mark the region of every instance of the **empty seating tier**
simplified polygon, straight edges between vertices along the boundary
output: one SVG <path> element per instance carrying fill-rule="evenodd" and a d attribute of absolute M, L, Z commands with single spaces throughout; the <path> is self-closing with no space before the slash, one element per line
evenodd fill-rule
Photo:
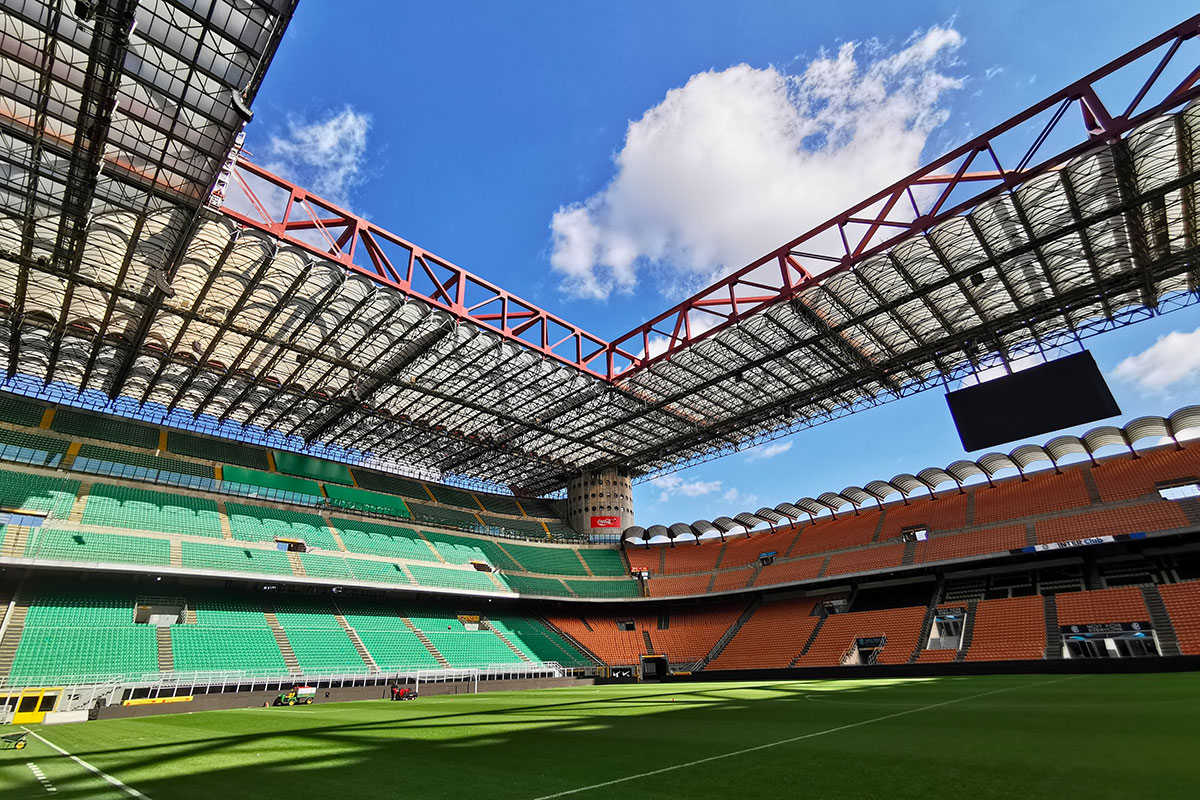
<path fill-rule="evenodd" d="M 754 582 L 754 586 L 759 586 L 811 579 L 817 577 L 825 561 L 824 557 L 810 558 L 778 562 L 762 568 Z"/>
<path fill-rule="evenodd" d="M 329 482 L 351 486 L 354 482 L 348 467 L 343 464 L 281 450 L 274 450 L 273 456 L 277 471 L 281 473 L 322 482 Z"/>
<path fill-rule="evenodd" d="M 165 533 L 217 537 L 222 536 L 219 512 L 215 501 L 183 495 L 100 483 L 91 486 L 84 509 L 82 521 L 85 525 L 116 527 Z"/>
<path fill-rule="evenodd" d="M 469 492 L 441 484 L 427 484 L 438 503 L 464 508 L 473 512 L 481 510 L 480 505 Z"/>
<path fill-rule="evenodd" d="M 184 541 L 181 546 L 182 565 L 189 568 L 239 572 L 245 573 L 289 575 L 293 574 L 286 553 L 273 550 L 252 549 L 225 545 L 213 545 Z"/>
<path fill-rule="evenodd" d="M 1181 652 L 1185 655 L 1200 655 L 1200 580 L 1172 585 L 1166 585 L 1159 587 L 1162 598 L 1175 630 Z"/>
<path fill-rule="evenodd" d="M 26 401 L 10 396 L 2 396 L 0 400 L 0 421 L 16 425 L 28 427 L 38 427 L 44 413 L 44 407 L 38 404 Z"/>
<path fill-rule="evenodd" d="M 579 576 L 586 576 L 587 572 L 575 549 L 558 546 L 545 546 L 506 544 L 505 548 L 513 558 L 517 560 L 526 571 L 541 574 Z"/>
<path fill-rule="evenodd" d="M 1155 494 L 1157 484 L 1188 480 L 1200 480 L 1200 448 L 1194 442 L 1183 449 L 1167 448 L 1141 453 L 1138 458 L 1127 457 L 1117 457 L 1106 460 L 1092 468 L 1092 474 L 1102 501 L 1111 502 Z"/>
<path fill-rule="evenodd" d="M 406 519 L 412 515 L 401 497 L 327 482 L 325 488 L 329 506 L 367 513 L 382 514 Z"/>
<path fill-rule="evenodd" d="M 938 536 L 917 544 L 915 563 L 923 563 L 950 560 L 1006 551 L 1026 546 L 1025 530 L 1024 526 L 1004 526 L 995 528 Z"/>
<path fill-rule="evenodd" d="M 232 536 L 237 540 L 270 542 L 280 538 L 301 540 L 309 547 L 335 551 L 339 549 L 323 518 L 318 515 L 290 510 L 256 506 L 227 502 L 225 506 Z"/>
<path fill-rule="evenodd" d="M 172 453 L 211 461 L 223 464 L 235 465 L 263 471 L 270 469 L 266 450 L 231 441 L 198 436 L 178 431 L 169 431 L 167 439 L 167 449 Z"/>
<path fill-rule="evenodd" d="M 476 561 L 481 561 L 503 569 L 519 569 L 518 564 L 505 552 L 505 548 L 498 543 L 481 538 L 475 538 L 431 531 L 422 531 L 423 536 L 448 563 L 464 565 Z"/>
<path fill-rule="evenodd" d="M 582 667 L 595 666 L 593 662 L 556 632 L 552 630 L 539 620 L 530 617 L 514 616 L 490 617 L 489 623 L 492 627 L 504 635 L 533 662 L 557 662 L 566 667 Z"/>
<path fill-rule="evenodd" d="M 400 565 L 387 562 L 348 558 L 346 562 L 355 578 L 359 580 L 391 584 L 412 584 L 413 582 Z"/>
<path fill-rule="evenodd" d="M 482 527 L 478 518 L 472 513 L 462 509 L 432 505 L 425 503 L 409 502 L 408 506 L 414 519 L 436 525 L 474 531 Z"/>
<path fill-rule="evenodd" d="M 881 637 L 886 640 L 876 659 L 878 664 L 905 664 L 917 647 L 926 607 L 906 608 L 836 614 L 827 617 L 808 651 L 798 659 L 797 666 L 837 666 L 843 664 L 847 653 L 859 639 Z"/>
<path fill-rule="evenodd" d="M 614 549 L 579 548 L 578 551 L 593 574 L 598 577 L 625 577 L 629 576 L 629 570 L 619 551 Z"/>
<path fill-rule="evenodd" d="M 170 564 L 170 544 L 167 540 L 143 537 L 93 532 L 58 530 L 44 527 L 33 529 L 26 544 L 24 555 L 28 558 L 103 563 L 121 563 L 154 566 L 166 566 Z"/>
<path fill-rule="evenodd" d="M 787 667 L 798 657 L 820 619 L 812 614 L 814 600 L 788 600 L 765 603 L 757 609 L 707 669 L 714 670 Z"/>
<path fill-rule="evenodd" d="M 437 556 L 426 541 L 412 529 L 360 520 L 333 517 L 330 521 L 338 533 L 348 551 L 367 554 L 433 562 L 439 561 Z"/>
<path fill-rule="evenodd" d="M 545 596 L 571 596 L 570 592 L 559 579 L 541 577 L 505 574 L 501 576 L 501 581 L 507 585 L 512 591 L 522 594 Z"/>
<path fill-rule="evenodd" d="M 974 661 L 1042 659 L 1046 648 L 1046 630 L 1043 598 L 1039 596 L 1023 597 L 980 601 L 975 605 L 972 640 L 964 660 Z"/>
<path fill-rule="evenodd" d="M 1087 512 L 1038 521 L 1035 526 L 1038 544 L 1068 541 L 1106 535 L 1115 535 L 1180 528 L 1189 525 L 1187 517 L 1178 503 L 1168 501 L 1158 501 L 1141 505 Z"/>
<path fill-rule="evenodd" d="M 79 436 L 102 440 L 152 450 L 158 448 L 159 434 L 158 429 L 128 421 L 84 413 L 61 408 L 55 412 L 50 429 L 72 436 Z"/>
<path fill-rule="evenodd" d="M 699 574 L 670 577 L 653 577 L 646 585 L 650 596 L 659 597 L 704 594 L 712 578 L 711 572 Z"/>
<path fill-rule="evenodd" d="M 726 591 L 745 588 L 754 575 L 754 570 L 746 568 L 718 572 L 711 586 L 711 591 L 715 592 Z"/>
<path fill-rule="evenodd" d="M 426 636 L 437 650 L 442 654 L 453 668 L 482 668 L 523 663 L 521 657 L 511 649 L 491 630 L 466 631 L 460 627 L 456 630 L 434 630 L 422 629 Z"/>
<path fill-rule="evenodd" d="M 1061 473 L 1042 473 L 1029 476 L 1026 481 L 1018 479 L 1002 481 L 993 486 L 976 486 L 974 497 L 975 503 L 974 524 L 986 524 L 1075 508 L 1089 505 L 1089 498 L 1082 474 L 1078 469 L 1069 469 Z"/>
<path fill-rule="evenodd" d="M 61 463 L 70 444 L 68 440 L 33 433 L 0 429 L 0 460 L 9 461 L 37 466 L 56 467 Z"/>
<path fill-rule="evenodd" d="M 832 575 L 874 571 L 901 566 L 905 547 L 901 544 L 894 544 L 835 554 L 830 556 L 824 575 Z"/>
<path fill-rule="evenodd" d="M 318 482 L 276 473 L 266 472 L 238 467 L 228 466 L 223 469 L 223 490 L 232 494 L 306 505 L 319 505 L 324 501 Z"/>
<path fill-rule="evenodd" d="M 1138 588 L 1126 587 L 1082 592 L 1059 593 L 1055 595 L 1058 621 L 1060 625 L 1083 625 L 1101 623 L 1150 622 L 1150 615 Z"/>
<path fill-rule="evenodd" d="M 76 480 L 38 475 L 7 470 L 0 470 L 0 507 L 7 509 L 44 512 L 57 519 L 64 519 L 68 518 L 81 484 Z"/>
<path fill-rule="evenodd" d="M 179 459 L 161 457 L 96 445 L 84 444 L 71 465 L 72 470 L 125 479 L 168 484 L 197 490 L 214 491 L 216 484 L 212 466 Z"/>
<path fill-rule="evenodd" d="M 722 542 L 718 540 L 695 544 L 681 544 L 674 547 L 657 547 L 647 552 L 640 550 L 630 551 L 632 566 L 634 552 L 639 554 L 639 563 L 653 563 L 650 567 L 636 567 L 638 568 L 649 568 L 657 573 L 659 564 L 658 555 L 662 552 L 664 572 L 668 574 L 683 574 L 714 570 L 721 554 Z"/>
<path fill-rule="evenodd" d="M 446 588 L 490 592 L 506 591 L 499 588 L 491 579 L 487 573 L 469 569 L 457 570 L 414 564 L 409 566 L 410 572 L 419 585 Z"/>
<path fill-rule="evenodd" d="M 896 502 L 885 506 L 883 523 L 880 530 L 879 541 L 895 538 L 906 528 L 925 528 L 931 531 L 959 529 L 966 526 L 967 495 L 954 491 L 939 494 L 932 498 L 910 499 L 908 503 Z"/>
<path fill-rule="evenodd" d="M 613 598 L 636 597 L 640 595 L 638 582 L 631 579 L 624 580 L 565 580 L 566 584 L 579 597 L 604 597 Z"/>
<path fill-rule="evenodd" d="M 474 495 L 482 504 L 486 510 L 495 513 L 506 514 L 516 516 L 525 516 L 517 501 L 514 497 L 484 493 L 475 491 Z"/>
<path fill-rule="evenodd" d="M 820 519 L 814 524 L 799 526 L 799 537 L 794 547 L 791 548 L 790 555 L 795 556 L 862 546 L 871 542 L 880 523 L 880 512 L 876 510 L 863 510 L 858 514 L 846 513 L 837 518 Z"/>
<path fill-rule="evenodd" d="M 366 489 L 426 501 L 430 501 L 430 496 L 422 483 L 412 479 L 372 471 L 361 468 L 354 468 L 354 474 L 360 487 Z"/>

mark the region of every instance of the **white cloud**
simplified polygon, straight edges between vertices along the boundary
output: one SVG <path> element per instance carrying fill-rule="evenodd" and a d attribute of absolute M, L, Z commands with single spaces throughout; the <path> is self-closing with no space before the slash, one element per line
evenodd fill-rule
<path fill-rule="evenodd" d="M 269 162 L 265 168 L 281 175 L 344 209 L 350 205 L 350 193 L 363 179 L 367 134 L 371 125 L 371 116 L 347 106 L 336 112 L 328 112 L 317 119 L 288 118 L 286 136 L 273 136 L 268 145 Z"/>
<path fill-rule="evenodd" d="M 872 60 L 860 62 L 855 43 L 843 44 L 835 54 L 822 53 L 798 75 L 784 74 L 774 67 L 757 69 L 744 64 L 694 75 L 628 127 L 623 147 L 615 156 L 616 174 L 604 189 L 582 202 L 561 207 L 552 218 L 552 266 L 562 277 L 562 289 L 575 296 L 599 299 L 635 287 L 641 266 L 654 265 L 665 294 L 677 296 L 698 288 L 722 272 L 738 268 L 916 168 L 929 133 L 947 118 L 940 101 L 947 90 L 961 87 L 961 80 L 942 73 L 963 38 L 954 29 L 935 27 L 910 39 L 901 50 L 886 56 L 875 45 L 861 48 Z"/>
<path fill-rule="evenodd" d="M 720 490 L 722 485 L 720 480 L 708 481 L 699 481 L 685 482 L 679 475 L 671 474 L 651 480 L 650 484 L 660 489 L 659 502 L 665 502 L 676 496 L 697 497 L 716 492 Z"/>
<path fill-rule="evenodd" d="M 746 461 L 752 461 L 763 460 L 773 458 L 790 450 L 794 441 L 779 441 L 754 448 L 748 452 Z"/>
<path fill-rule="evenodd" d="M 1144 391 L 1160 391 L 1180 382 L 1200 377 L 1200 327 L 1189 333 L 1174 331 L 1160 338 L 1152 345 L 1142 352 L 1124 359 L 1112 372 L 1115 377 L 1133 383 Z"/>
<path fill-rule="evenodd" d="M 751 508 L 757 505 L 758 501 L 758 496 L 752 493 L 746 494 L 741 493 L 736 487 L 732 487 L 722 495 L 722 501 L 726 503 L 739 503 L 742 507 Z M 737 509 L 730 509 L 726 513 L 731 514 L 736 513 L 740 513 L 741 508 Z"/>

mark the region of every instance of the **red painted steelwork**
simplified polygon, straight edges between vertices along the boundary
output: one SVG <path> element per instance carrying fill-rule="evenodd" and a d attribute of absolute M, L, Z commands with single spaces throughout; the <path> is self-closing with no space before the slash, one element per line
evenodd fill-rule
<path fill-rule="evenodd" d="M 1053 170 L 1092 148 L 1104 146 L 1141 124 L 1200 95 L 1200 65 L 1190 71 L 1181 82 L 1163 87 L 1158 79 L 1176 59 L 1182 43 L 1200 33 L 1199 14 L 1151 40 L 906 177 L 707 288 L 610 343 L 609 379 L 622 380 L 776 303 L 787 301 L 826 277 L 845 270 L 991 198 L 1014 189 L 1036 175 Z M 1119 72 L 1136 72 L 1135 91 L 1128 93 L 1123 112 L 1112 114 L 1097 94 L 1097 84 Z M 1072 134 L 1075 144 L 1040 162 L 1033 161 L 1051 134 L 1061 135 L 1066 111 L 1078 104 L 1084 125 Z M 1004 146 L 1021 154 L 1012 167 L 1005 167 L 998 153 L 998 140 L 1006 136 Z M 968 183 L 985 185 L 966 199 L 950 199 L 958 188 Z M 616 354 L 628 359 L 628 350 L 638 353 L 624 369 L 616 366 Z M 1044 125 L 1027 126 L 1045 114 L 1049 117 Z M 1139 61 L 1161 49 L 1162 57 Z"/>

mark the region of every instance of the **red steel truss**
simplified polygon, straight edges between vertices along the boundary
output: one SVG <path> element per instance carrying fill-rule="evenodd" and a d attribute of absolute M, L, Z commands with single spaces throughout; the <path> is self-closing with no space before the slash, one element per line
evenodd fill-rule
<path fill-rule="evenodd" d="M 1017 186 L 1039 174 L 1056 168 L 1090 149 L 1111 143 L 1143 122 L 1200 96 L 1200 67 L 1193 61 L 1182 65 L 1190 70 L 1180 81 L 1161 81 L 1163 75 L 1187 60 L 1178 54 L 1184 43 L 1200 34 L 1199 14 L 1138 47 L 870 197 L 726 277 L 610 343 L 607 376 L 619 381 L 771 306 L 791 299 L 807 288 L 834 273 L 852 268 L 857 264 Z M 1098 88 L 1120 72 L 1120 82 L 1111 91 L 1108 105 L 1101 100 Z M 1035 162 L 1050 141 L 1061 147 L 1064 140 L 1069 143 L 1054 155 Z M 1064 123 L 1075 106 L 1084 125 Z M 1017 153 L 1016 159 L 1002 157 L 1000 153 Z M 637 354 L 626 363 L 630 351 Z"/>
<path fill-rule="evenodd" d="M 547 356 L 618 384 L 636 373 L 775 304 L 789 300 L 830 275 L 845 270 L 1021 184 L 1035 176 L 1057 168 L 1090 149 L 1112 143 L 1143 122 L 1200 96 L 1200 66 L 1179 55 L 1184 43 L 1200 34 L 1199 14 L 1129 52 L 721 280 L 610 343 L 527 302 L 449 262 L 244 160 L 236 163 L 223 212 L 234 219 L 382 283 Z M 1191 70 L 1180 80 L 1163 78 L 1181 67 Z M 1075 108 L 1083 125 L 1066 122 Z M 1110 90 L 1108 104 L 1101 100 L 1100 86 Z M 1119 77 L 1115 87 L 1105 82 Z"/>
<path fill-rule="evenodd" d="M 246 160 L 239 160 L 234 167 L 222 212 L 239 222 L 271 234 L 280 240 L 299 247 L 450 313 L 458 319 L 480 325 L 543 355 L 604 377 L 593 365 L 604 364 L 611 346 L 604 340 L 383 229 L 359 216 L 340 208 Z"/>

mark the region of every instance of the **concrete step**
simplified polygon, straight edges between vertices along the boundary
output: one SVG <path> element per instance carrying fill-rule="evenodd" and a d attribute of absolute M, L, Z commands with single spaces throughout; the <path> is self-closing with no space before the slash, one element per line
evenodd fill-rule
<path fill-rule="evenodd" d="M 293 649 L 273 610 L 264 606 L 264 613 L 290 674 L 298 675 L 302 672 Z"/>
<path fill-rule="evenodd" d="M 403 624 L 415 633 L 418 639 L 433 656 L 440 666 L 447 669 L 451 666 L 447 659 L 437 649 L 424 633 L 413 624 L 410 619 L 406 617 L 401 617 Z"/>
<path fill-rule="evenodd" d="M 173 662 L 173 648 L 170 627 L 166 626 L 161 626 L 156 629 L 156 636 L 158 652 L 158 668 L 160 672 L 168 672 L 173 671 L 174 667 Z"/>
<path fill-rule="evenodd" d="M 381 671 L 362 641 L 356 630 L 352 627 L 341 613 L 336 613 L 335 617 L 354 645 L 356 650 L 371 673 L 377 673 Z"/>
<path fill-rule="evenodd" d="M 485 621 L 489 629 L 512 651 L 524 662 L 529 663 L 533 663 L 531 659 L 512 642 L 505 634 L 491 626 L 490 622 Z"/>

